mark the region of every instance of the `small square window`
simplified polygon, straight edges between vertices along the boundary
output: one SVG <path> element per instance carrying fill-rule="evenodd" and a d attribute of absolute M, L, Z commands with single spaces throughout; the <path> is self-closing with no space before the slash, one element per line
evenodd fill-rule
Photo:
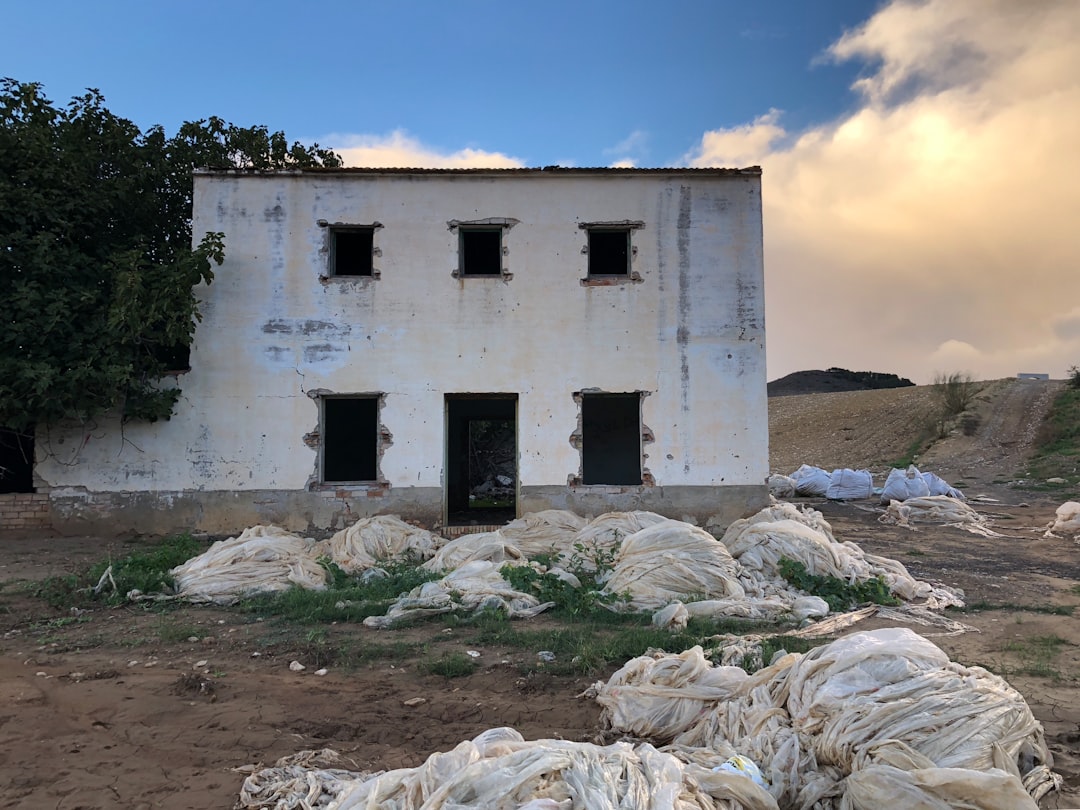
<path fill-rule="evenodd" d="M 375 396 L 357 397 L 325 397 L 322 402 L 322 421 L 321 430 L 323 483 L 345 483 L 370 482 L 378 480 L 379 420 L 379 399 Z"/>
<path fill-rule="evenodd" d="M 626 228 L 589 228 L 588 232 L 588 276 L 628 276 L 630 272 L 630 230 Z"/>
<path fill-rule="evenodd" d="M 641 394 L 584 394 L 581 401 L 582 435 L 582 484 L 642 485 L 642 451 Z"/>
<path fill-rule="evenodd" d="M 465 276 L 502 276 L 502 228 L 463 228 L 459 228 L 460 266 L 460 275 Z"/>
<path fill-rule="evenodd" d="M 330 260 L 329 275 L 346 277 L 357 276 L 371 277 L 373 273 L 374 227 L 350 227 L 348 228 L 332 228 L 330 232 Z"/>

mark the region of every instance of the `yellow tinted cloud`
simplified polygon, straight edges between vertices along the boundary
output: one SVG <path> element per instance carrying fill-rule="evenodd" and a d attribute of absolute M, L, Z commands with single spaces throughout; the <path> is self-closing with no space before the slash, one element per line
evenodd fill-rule
<path fill-rule="evenodd" d="M 516 168 L 524 165 L 523 160 L 500 153 L 474 149 L 464 149 L 449 153 L 442 153 L 424 145 L 401 129 L 384 136 L 358 135 L 330 135 L 323 139 L 336 152 L 341 155 L 346 166 L 376 168 Z"/>
<path fill-rule="evenodd" d="M 1020 371 L 1044 371 L 1060 378 L 1080 357 L 1080 331 L 1075 306 L 1080 296 L 1080 238 L 1075 235 L 1080 202 L 1080 3 L 933 0 L 925 3 L 893 2 L 835 44 L 830 53 L 837 59 L 861 58 L 879 67 L 854 85 L 864 104 L 845 118 L 802 133 L 786 133 L 775 110 L 744 127 L 707 133 L 687 160 L 695 166 L 763 165 L 770 379 L 800 369 L 834 365 L 894 372 L 928 383 L 937 371 L 967 370 L 982 378 L 1010 376 Z"/>

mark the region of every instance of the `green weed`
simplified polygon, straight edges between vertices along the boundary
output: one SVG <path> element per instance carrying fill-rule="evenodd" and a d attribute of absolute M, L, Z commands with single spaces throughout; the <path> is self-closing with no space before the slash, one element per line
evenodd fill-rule
<path fill-rule="evenodd" d="M 46 578 L 36 588 L 34 593 L 56 609 L 80 607 L 102 602 L 112 605 L 124 603 L 133 589 L 144 594 L 170 592 L 175 584 L 168 571 L 200 553 L 204 548 L 203 544 L 186 534 L 165 538 L 158 543 L 118 559 L 101 561 L 84 572 Z"/>
<path fill-rule="evenodd" d="M 479 666 L 478 662 L 474 659 L 461 652 L 454 652 L 445 654 L 435 659 L 426 659 L 421 662 L 421 669 L 431 674 L 440 675 L 446 678 L 453 678 L 466 676 L 472 674 Z"/>
<path fill-rule="evenodd" d="M 780 558 L 779 569 L 782 577 L 795 587 L 826 600 L 832 612 L 843 612 L 868 602 L 884 605 L 897 605 L 901 602 L 890 593 L 887 583 L 880 576 L 866 581 L 849 584 L 845 581 L 836 577 L 810 574 L 803 563 L 789 558 Z"/>

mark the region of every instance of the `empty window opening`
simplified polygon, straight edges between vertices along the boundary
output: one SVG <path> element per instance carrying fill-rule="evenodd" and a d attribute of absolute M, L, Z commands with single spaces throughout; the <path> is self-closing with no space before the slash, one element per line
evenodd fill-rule
<path fill-rule="evenodd" d="M 448 525 L 493 524 L 505 523 L 516 518 L 517 493 L 516 395 L 447 395 L 447 493 L 447 521 Z"/>
<path fill-rule="evenodd" d="M 593 276 L 627 276 L 630 271 L 630 230 L 626 228 L 613 229 L 609 228 L 601 229 L 588 229 L 588 275 Z"/>
<path fill-rule="evenodd" d="M 352 228 L 333 228 L 330 232 L 330 276 L 373 276 L 374 227 Z"/>
<path fill-rule="evenodd" d="M 0 427 L 0 493 L 34 493 L 33 477 L 34 455 L 34 438 L 32 432 L 22 432 Z"/>
<path fill-rule="evenodd" d="M 461 228 L 459 232 L 460 246 L 460 260 L 461 276 L 500 276 L 502 272 L 502 228 Z"/>
<path fill-rule="evenodd" d="M 323 401 L 322 425 L 321 429 L 322 445 L 323 481 L 329 483 L 370 482 L 378 480 L 378 460 L 379 410 L 377 397 L 325 397 Z"/>
<path fill-rule="evenodd" d="M 583 394 L 582 399 L 582 484 L 642 485 L 642 451 L 641 398 L 639 393 L 629 394 Z"/>
<path fill-rule="evenodd" d="M 190 371 L 190 347 L 182 345 L 174 345 L 170 346 L 158 346 L 153 349 L 153 357 L 162 364 L 166 373 L 172 374 Z"/>

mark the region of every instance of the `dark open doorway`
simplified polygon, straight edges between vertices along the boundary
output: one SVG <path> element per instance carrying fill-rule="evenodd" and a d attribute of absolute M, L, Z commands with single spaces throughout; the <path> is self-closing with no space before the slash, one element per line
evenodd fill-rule
<path fill-rule="evenodd" d="M 0 493 L 34 493 L 33 477 L 34 457 L 34 438 L 32 432 L 20 432 L 0 427 Z"/>
<path fill-rule="evenodd" d="M 447 525 L 484 525 L 505 523 L 517 517 L 517 489 L 516 394 L 448 395 L 446 399 L 447 436 L 446 479 Z"/>

